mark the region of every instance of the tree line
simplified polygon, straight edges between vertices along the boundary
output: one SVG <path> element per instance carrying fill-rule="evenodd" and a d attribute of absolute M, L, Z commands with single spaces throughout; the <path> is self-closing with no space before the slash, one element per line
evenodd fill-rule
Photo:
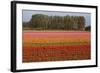
<path fill-rule="evenodd" d="M 85 30 L 85 17 L 83 16 L 68 16 L 70 15 L 62 16 L 50 16 L 42 14 L 34 14 L 36 15 L 32 15 L 32 17 L 30 21 L 26 23 L 27 22 L 23 22 L 23 24 L 24 30 L 26 28 L 36 30 Z"/>

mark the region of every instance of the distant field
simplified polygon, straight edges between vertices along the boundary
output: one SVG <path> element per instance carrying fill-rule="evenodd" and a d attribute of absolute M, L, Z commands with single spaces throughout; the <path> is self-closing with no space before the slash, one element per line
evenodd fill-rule
<path fill-rule="evenodd" d="M 83 60 L 90 59 L 91 57 L 90 53 L 91 49 L 90 40 L 90 32 L 82 31 L 38 31 L 27 30 L 23 31 L 23 62 L 38 62 L 53 61 L 57 61 L 72 60 Z"/>

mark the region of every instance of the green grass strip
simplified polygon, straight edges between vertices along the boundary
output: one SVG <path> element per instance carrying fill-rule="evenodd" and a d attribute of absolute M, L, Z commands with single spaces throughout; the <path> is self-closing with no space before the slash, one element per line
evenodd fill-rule
<path fill-rule="evenodd" d="M 51 46 L 56 45 L 78 45 L 85 44 L 89 44 L 89 42 L 61 42 L 59 43 L 32 43 L 32 46 L 48 46 L 53 45 Z"/>

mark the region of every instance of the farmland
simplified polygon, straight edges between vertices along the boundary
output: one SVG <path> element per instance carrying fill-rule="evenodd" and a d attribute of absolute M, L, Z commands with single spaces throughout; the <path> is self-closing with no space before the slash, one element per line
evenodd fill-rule
<path fill-rule="evenodd" d="M 91 57 L 91 52 L 90 37 L 90 32 L 86 31 L 31 31 L 23 30 L 23 55 L 22 53 L 23 60 L 22 58 L 23 62 L 29 63 L 27 62 L 39 62 L 54 61 L 60 61 L 75 60 L 83 60 L 90 59 Z"/>

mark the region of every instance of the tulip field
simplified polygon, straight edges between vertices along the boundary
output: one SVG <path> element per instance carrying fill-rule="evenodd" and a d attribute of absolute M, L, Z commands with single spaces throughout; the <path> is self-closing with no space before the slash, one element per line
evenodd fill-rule
<path fill-rule="evenodd" d="M 91 59 L 91 40 L 90 36 L 91 36 L 90 32 L 86 31 L 41 31 L 23 30 L 23 40 L 22 45 L 23 43 L 22 55 L 22 59 L 24 63 L 33 62 L 40 62 L 55 61 L 62 61 L 77 60 L 84 60 Z"/>

